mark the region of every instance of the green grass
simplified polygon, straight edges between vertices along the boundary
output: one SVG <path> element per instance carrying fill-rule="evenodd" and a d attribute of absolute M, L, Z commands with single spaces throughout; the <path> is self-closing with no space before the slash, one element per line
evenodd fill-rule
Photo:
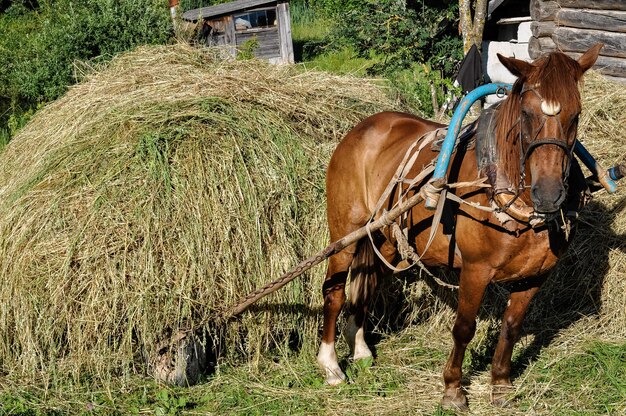
<path fill-rule="evenodd" d="M 378 62 L 381 58 L 374 56 L 367 58 L 358 57 L 354 49 L 349 47 L 337 48 L 329 44 L 329 40 L 334 23 L 327 18 L 318 17 L 313 10 L 300 3 L 295 3 L 291 5 L 292 27 L 292 37 L 296 61 L 308 69 L 330 72 L 336 74 L 349 74 L 360 77 L 367 77 L 367 68 Z"/>
<path fill-rule="evenodd" d="M 99 391 L 88 385 L 51 385 L 49 391 L 31 390 L 22 387 L 12 394 L 0 396 L 0 414 L 35 415 L 68 413 L 98 415 L 154 414 L 160 415 L 207 414 L 266 415 L 271 414 L 404 414 L 451 415 L 455 413 L 443 411 L 438 404 L 441 386 L 440 375 L 449 349 L 439 340 L 447 335 L 443 333 L 432 334 L 427 324 L 405 329 L 399 333 L 386 336 L 376 345 L 379 355 L 375 362 L 368 361 L 355 363 L 347 360 L 348 350 L 343 342 L 339 342 L 338 353 L 349 382 L 334 388 L 325 385 L 312 352 L 297 353 L 287 352 L 277 356 L 263 356 L 256 366 L 249 362 L 230 362 L 219 365 L 215 373 L 196 386 L 187 388 L 165 386 L 137 377 L 131 379 L 109 391 Z M 621 415 L 626 408 L 626 345 L 591 341 L 579 347 L 580 352 L 563 356 L 549 346 L 514 382 L 518 389 L 518 400 L 508 409 L 497 409 L 488 404 L 488 381 L 488 368 L 480 374 L 469 374 L 470 404 L 473 414 L 506 415 L 519 415 L 527 413 L 565 415 Z M 478 355 L 483 346 L 477 345 L 469 349 Z"/>
<path fill-rule="evenodd" d="M 626 344 L 613 344 L 594 342 L 586 347 L 584 351 L 558 360 L 547 357 L 543 358 L 535 365 L 536 377 L 536 383 L 546 391 L 540 398 L 546 402 L 557 402 L 561 404 L 561 410 L 563 414 L 589 415 L 593 414 L 622 415 L 626 413 Z M 530 408 L 533 403 L 523 399 L 520 403 L 520 408 Z"/>
<path fill-rule="evenodd" d="M 299 18 L 296 14 L 292 12 L 292 16 L 294 16 L 292 28 L 292 40 L 295 42 L 310 41 L 322 41 L 331 33 L 332 24 L 326 19 L 317 18 L 310 12 L 304 11 L 300 12 L 305 16 Z"/>
<path fill-rule="evenodd" d="M 316 56 L 312 59 L 301 64 L 307 69 L 310 70 L 324 71 L 342 75 L 352 75 L 358 77 L 367 77 L 367 69 L 377 62 L 377 58 L 364 58 L 358 57 L 355 51 L 350 46 L 337 51 L 330 51 Z"/>
<path fill-rule="evenodd" d="M 11 134 L 9 129 L 0 127 L 0 152 L 7 145 L 11 138 Z"/>

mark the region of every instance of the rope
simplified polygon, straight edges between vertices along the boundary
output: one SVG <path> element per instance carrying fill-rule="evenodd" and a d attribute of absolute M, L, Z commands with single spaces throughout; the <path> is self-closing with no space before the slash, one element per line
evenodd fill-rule
<path fill-rule="evenodd" d="M 399 254 L 403 260 L 410 260 L 413 262 L 412 266 L 416 265 L 439 285 L 454 290 L 458 289 L 458 285 L 453 285 L 443 281 L 428 270 L 408 241 L 408 240 L 398 224 L 394 223 L 392 226 L 392 233 L 397 242 Z"/>
<path fill-rule="evenodd" d="M 406 176 L 413 167 L 421 151 L 426 145 L 435 141 L 440 130 L 435 130 L 417 139 L 407 150 L 391 181 L 381 195 L 366 227 L 372 249 L 379 259 L 386 267 L 395 272 L 400 272 L 408 270 L 416 265 L 438 284 L 446 288 L 457 289 L 458 286 L 446 283 L 431 273 L 422 262 L 421 258 L 429 249 L 435 238 L 437 229 L 441 219 L 446 199 L 451 199 L 457 202 L 471 206 L 475 208 L 491 212 L 496 210 L 491 207 L 485 207 L 477 203 L 466 201 L 448 192 L 447 189 L 452 188 L 477 187 L 483 188 L 492 186 L 484 182 L 488 179 L 484 178 L 472 181 L 447 184 L 442 181 L 430 181 L 419 188 L 419 193 L 425 200 L 433 199 L 438 201 L 434 215 L 428 240 L 421 256 L 416 253 L 396 220 L 398 216 L 389 215 L 389 212 L 382 208 L 388 201 L 389 196 L 394 189 L 400 189 L 395 207 L 403 201 L 413 189 L 425 180 L 434 170 L 434 160 L 427 165 L 412 179 L 407 179 Z M 370 225 L 379 212 L 378 219 L 385 227 L 391 226 L 391 232 L 396 241 L 396 247 L 402 259 L 411 261 L 407 267 L 400 268 L 389 263 L 379 250 L 374 242 Z M 421 145 L 416 149 L 417 144 Z"/>
<path fill-rule="evenodd" d="M 225 312 L 221 315 L 225 318 L 238 315 L 244 311 L 251 305 L 263 297 L 279 289 L 306 271 L 325 260 L 332 255 L 342 250 L 338 248 L 339 244 L 333 243 L 317 254 L 306 259 L 289 271 L 285 273 L 279 278 L 252 292 L 243 298 L 235 305 L 225 310 Z"/>
<path fill-rule="evenodd" d="M 452 197 L 446 192 L 446 188 L 475 187 L 487 187 L 483 179 L 471 182 L 465 182 L 443 186 L 429 182 L 419 190 L 421 191 L 408 198 L 408 192 L 430 175 L 434 169 L 434 161 L 425 166 L 415 178 L 407 179 L 406 176 L 415 162 L 420 151 L 436 138 L 439 129 L 418 138 L 409 148 L 392 179 L 378 201 L 374 213 L 366 225 L 331 244 L 316 254 L 304 260 L 295 267 L 275 280 L 249 294 L 241 299 L 234 305 L 223 309 L 218 315 L 217 319 L 227 320 L 243 312 L 251 305 L 263 297 L 279 289 L 306 271 L 368 235 L 372 241 L 371 233 L 385 227 L 396 224 L 395 220 L 424 200 L 425 195 L 429 192 L 440 192 L 444 195 L 439 204 L 434 218 L 437 225 L 431 226 L 431 234 L 425 250 L 426 251 L 434 239 L 436 229 L 439 223 L 445 199 Z M 408 184 L 406 191 L 400 194 L 397 201 L 389 211 L 381 209 L 385 202 L 394 188 L 403 184 Z M 416 264 L 421 264 L 420 258 L 404 237 L 407 246 L 403 248 L 406 255 Z M 456 290 L 457 286 L 446 283 L 429 272 L 422 263 L 421 267 L 438 285 Z M 375 251 L 388 267 L 395 268 L 387 262 L 377 248 L 372 244 Z M 461 202 L 477 208 L 477 204 L 465 201 L 459 198 Z M 374 221 L 375 215 L 380 212 L 379 218 Z M 488 210 L 495 211 L 490 206 Z"/>

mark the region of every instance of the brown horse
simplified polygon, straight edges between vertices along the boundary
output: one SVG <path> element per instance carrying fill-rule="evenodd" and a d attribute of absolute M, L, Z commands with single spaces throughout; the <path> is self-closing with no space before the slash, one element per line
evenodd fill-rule
<path fill-rule="evenodd" d="M 474 181 L 486 175 L 491 188 L 472 187 L 456 189 L 457 197 L 486 206 L 500 206 L 499 213 L 483 211 L 468 205 L 446 201 L 453 213 L 454 235 L 445 235 L 439 226 L 431 245 L 424 254 L 433 219 L 433 212 L 420 205 L 413 207 L 405 221 L 410 241 L 426 266 L 446 266 L 460 269 L 457 317 L 452 330 L 454 345 L 443 373 L 445 387 L 442 403 L 445 407 L 467 408 L 467 399 L 461 388 L 461 367 L 465 351 L 475 332 L 477 312 L 487 285 L 492 282 L 522 281 L 517 290 L 512 291 L 504 314 L 501 332 L 492 363 L 492 402 L 501 405 L 506 404 L 506 390 L 511 387 L 510 376 L 512 349 L 519 336 L 524 315 L 531 300 L 567 246 L 569 233 L 565 231 L 565 210 L 574 211 L 581 206 L 586 185 L 579 180 L 582 173 L 572 156 L 581 106 L 578 84 L 584 73 L 595 63 L 602 45 L 595 45 L 576 61 L 561 53 L 552 53 L 531 63 L 499 55 L 500 62 L 518 79 L 508 97 L 497 109 L 494 115 L 497 164 L 484 171 L 478 170 L 476 150 L 471 145 L 460 146 L 455 150 L 448 173 L 448 182 Z M 375 207 L 410 145 L 418 138 L 442 125 L 403 113 L 383 112 L 368 118 L 355 127 L 336 148 L 327 170 L 327 214 L 331 241 L 335 241 L 366 224 L 375 214 Z M 363 239 L 330 258 L 324 288 L 324 323 L 318 362 L 326 374 L 326 382 L 332 385 L 340 383 L 346 378 L 338 364 L 334 346 L 337 317 L 344 304 L 346 279 L 351 269 L 350 304 L 346 336 L 355 360 L 373 356 L 364 339 L 364 325 L 368 304 L 379 277 L 389 271 L 375 254 L 369 239 Z M 372 240 L 386 261 L 393 264 L 399 261 L 396 242 L 388 229 L 373 234 Z M 545 221 L 537 227 L 521 220 L 511 211 L 515 205 L 528 208 Z M 438 155 L 428 146 L 422 151 L 408 176 L 415 175 Z M 392 206 L 393 194 L 385 206 Z"/>

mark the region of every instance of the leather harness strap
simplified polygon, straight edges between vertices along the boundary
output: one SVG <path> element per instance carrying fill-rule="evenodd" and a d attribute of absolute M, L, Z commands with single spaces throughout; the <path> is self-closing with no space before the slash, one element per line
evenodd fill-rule
<path fill-rule="evenodd" d="M 421 260 L 434 241 L 443 213 L 446 199 L 448 199 L 480 209 L 493 212 L 494 208 L 482 206 L 476 203 L 466 201 L 449 192 L 447 188 L 478 187 L 490 187 L 485 182 L 487 178 L 482 178 L 476 181 L 462 182 L 448 185 L 443 189 L 433 216 L 433 221 L 427 242 L 421 255 L 417 254 L 409 242 L 407 236 L 395 219 L 387 221 L 391 228 L 391 232 L 396 241 L 402 259 L 411 261 L 407 267 L 402 268 L 394 266 L 388 262 L 375 243 L 370 228 L 366 228 L 373 251 L 386 267 L 396 272 L 406 271 L 416 265 L 439 284 L 452 289 L 458 288 L 458 286 L 446 283 L 431 273 L 424 265 Z M 410 190 L 434 172 L 434 160 L 427 165 L 413 178 L 406 178 L 416 161 L 419 154 L 429 143 L 433 143 L 441 129 L 437 129 L 417 139 L 407 150 L 401 162 L 391 180 L 381 195 L 377 203 L 369 222 L 373 222 L 379 211 L 382 218 L 386 216 L 387 210 L 383 209 L 384 203 L 389 203 L 388 199 L 394 189 L 402 189 L 404 184 L 407 188 L 402 192 L 398 192 L 398 198 L 394 206 L 400 203 Z M 420 192 L 425 191 L 422 186 Z"/>

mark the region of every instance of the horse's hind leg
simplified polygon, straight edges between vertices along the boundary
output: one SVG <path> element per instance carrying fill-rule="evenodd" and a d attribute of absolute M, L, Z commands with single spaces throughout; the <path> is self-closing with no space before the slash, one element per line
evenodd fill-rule
<path fill-rule="evenodd" d="M 519 337 L 524 317 L 528 307 L 532 299 L 537 292 L 544 279 L 540 279 L 531 286 L 522 291 L 512 292 L 510 295 L 508 304 L 503 317 L 501 332 L 492 363 L 492 393 L 491 400 L 494 405 L 500 406 L 504 406 L 508 405 L 508 401 L 512 386 L 510 381 L 511 359 L 513 348 Z"/>
<path fill-rule="evenodd" d="M 349 251 L 352 247 L 348 247 L 343 251 L 336 254 L 330 258 L 325 281 L 323 285 L 324 305 L 324 316 L 322 336 L 322 340 L 317 359 L 318 363 L 325 373 L 326 377 L 326 383 L 332 385 L 340 384 L 345 379 L 345 375 L 340 368 L 337 359 L 335 348 L 336 324 L 337 318 L 345 302 L 346 297 L 345 292 L 345 285 L 348 273 L 353 257 L 353 252 Z"/>
<path fill-rule="evenodd" d="M 351 267 L 351 282 L 350 287 L 349 310 L 350 313 L 344 334 L 347 342 L 352 352 L 354 360 L 366 359 L 372 357 L 372 353 L 365 341 L 365 323 L 369 304 L 372 296 L 376 288 L 378 276 L 378 267 L 370 240 L 362 240 L 359 244 L 359 246 Z"/>

